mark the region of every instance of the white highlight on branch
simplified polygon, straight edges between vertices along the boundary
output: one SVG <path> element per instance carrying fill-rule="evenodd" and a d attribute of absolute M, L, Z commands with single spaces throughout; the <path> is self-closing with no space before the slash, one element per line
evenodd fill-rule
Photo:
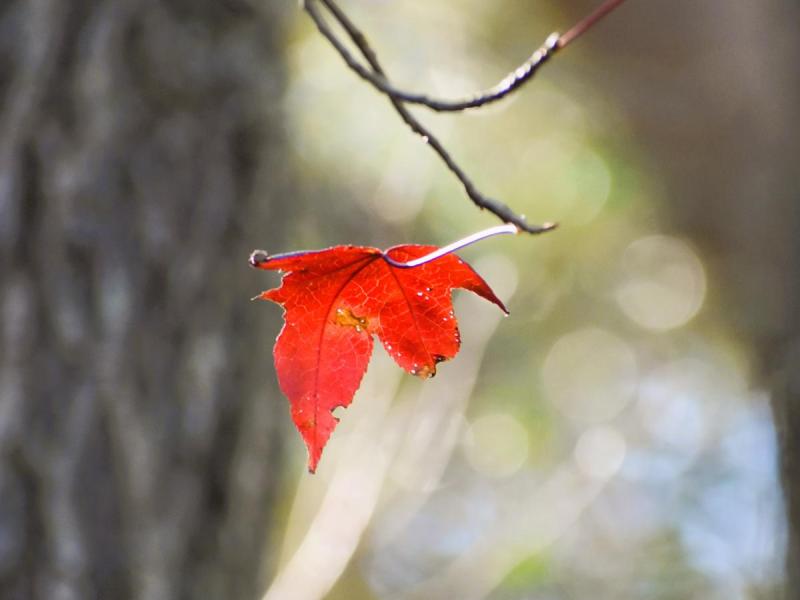
<path fill-rule="evenodd" d="M 385 260 L 391 265 L 398 268 L 412 268 L 420 266 L 472 244 L 492 236 L 504 234 L 517 234 L 521 230 L 515 225 L 510 223 L 502 225 L 491 227 L 456 241 L 433 252 L 413 260 L 406 262 L 395 261 L 385 253 L 383 255 Z"/>

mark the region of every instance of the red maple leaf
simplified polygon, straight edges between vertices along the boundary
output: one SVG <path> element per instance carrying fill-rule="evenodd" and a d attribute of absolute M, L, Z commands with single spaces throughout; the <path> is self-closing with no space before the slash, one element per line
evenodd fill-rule
<path fill-rule="evenodd" d="M 461 344 L 451 298 L 452 288 L 465 288 L 507 310 L 488 285 L 472 268 L 454 254 L 448 254 L 414 268 L 401 268 L 392 264 L 410 261 L 436 251 L 434 246 L 404 245 L 391 248 L 385 252 L 372 247 L 340 246 L 318 251 L 308 251 L 269 256 L 263 251 L 254 251 L 249 262 L 254 267 L 285 272 L 281 286 L 261 293 L 257 298 L 275 302 L 283 306 L 285 323 L 274 348 L 275 365 L 281 389 L 290 400 L 292 417 L 308 448 L 310 472 L 314 472 L 324 447 L 339 420 L 331 414 L 335 408 L 349 406 L 367 368 L 375 334 L 398 365 L 411 374 L 426 378 L 435 375 L 437 363 L 455 357 Z"/>

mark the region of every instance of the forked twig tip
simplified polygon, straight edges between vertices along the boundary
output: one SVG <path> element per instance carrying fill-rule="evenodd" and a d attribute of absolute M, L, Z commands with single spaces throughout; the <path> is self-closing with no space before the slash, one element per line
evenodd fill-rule
<path fill-rule="evenodd" d="M 554 222 L 546 222 L 539 225 L 531 225 L 525 224 L 521 225 L 517 225 L 519 231 L 531 234 L 533 235 L 545 233 L 553 230 L 558 227 L 558 223 Z"/>

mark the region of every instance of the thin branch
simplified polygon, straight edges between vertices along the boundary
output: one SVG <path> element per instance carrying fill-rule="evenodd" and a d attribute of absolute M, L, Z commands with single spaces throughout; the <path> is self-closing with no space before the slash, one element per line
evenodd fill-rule
<path fill-rule="evenodd" d="M 492 236 L 504 234 L 515 234 L 519 233 L 519 229 L 513 224 L 506 224 L 493 227 L 483 230 L 454 242 L 416 259 L 406 262 L 399 262 L 389 257 L 387 253 L 383 252 L 383 258 L 391 265 L 398 268 L 412 268 L 417 267 L 459 250 L 465 247 Z"/>
<path fill-rule="evenodd" d="M 523 63 L 494 86 L 488 89 L 474 93 L 462 99 L 450 100 L 432 98 L 426 94 L 407 92 L 396 87 L 383 76 L 364 67 L 349 51 L 325 24 L 314 18 L 321 33 L 331 44 L 351 70 L 382 92 L 406 103 L 422 105 L 437 112 L 455 112 L 484 106 L 502 99 L 530 80 L 541 65 L 545 63 L 559 47 L 559 34 L 555 33 L 550 35 L 542 46 L 538 49 Z M 334 12 L 339 10 L 323 0 L 326 6 Z"/>
<path fill-rule="evenodd" d="M 579 22 L 564 34 L 560 36 L 557 42 L 557 47 L 560 49 L 565 47 L 590 29 L 605 16 L 611 12 L 624 2 L 624 0 L 606 0 L 593 12 Z"/>
<path fill-rule="evenodd" d="M 408 111 L 402 102 L 389 94 L 386 94 L 393 106 L 404 122 L 428 144 L 440 157 L 462 184 L 467 195 L 479 208 L 488 210 L 506 223 L 512 223 L 520 230 L 533 234 L 543 233 L 556 227 L 555 223 L 545 223 L 541 225 L 529 225 L 522 216 L 516 214 L 505 204 L 482 194 L 475 186 L 471 180 L 450 155 L 439 140 Z M 364 35 L 349 18 L 332 0 L 321 0 L 337 21 L 343 28 L 369 64 L 374 72 L 385 79 L 385 73 L 369 43 Z M 336 38 L 319 13 L 313 0 L 304 0 L 304 8 L 314 21 L 322 35 L 331 40 Z"/>
<path fill-rule="evenodd" d="M 563 48 L 594 26 L 598 21 L 618 7 L 625 0 L 607 0 L 592 13 L 578 23 L 563 35 L 554 32 L 548 36 L 543 45 L 539 48 L 524 62 L 494 86 L 485 90 L 476 92 L 464 98 L 451 100 L 434 98 L 422 93 L 408 92 L 396 87 L 381 73 L 368 69 L 362 65 L 328 27 L 318 14 L 310 13 L 321 33 L 331 44 L 351 70 L 383 93 L 405 103 L 422 105 L 437 112 L 456 112 L 481 107 L 502 99 L 527 83 L 544 63 L 558 50 Z M 333 2 L 322 0 L 323 4 L 331 11 L 340 23 L 348 17 Z M 356 30 L 359 39 L 352 38 L 362 52 L 365 47 L 374 59 L 375 54 L 362 34 Z M 308 12 L 311 1 L 307 0 L 303 3 Z"/>

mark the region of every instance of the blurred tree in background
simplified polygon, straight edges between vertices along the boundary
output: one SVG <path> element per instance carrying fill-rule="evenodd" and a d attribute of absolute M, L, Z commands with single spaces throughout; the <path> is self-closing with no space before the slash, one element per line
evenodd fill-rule
<path fill-rule="evenodd" d="M 247 299 L 255 293 L 246 259 L 253 246 L 281 239 L 288 190 L 281 103 L 285 79 L 281 50 L 285 3 L 207 0 L 13 0 L 0 3 L 0 304 L 3 328 L 0 355 L 0 597 L 5 599 L 254 598 L 259 594 L 270 513 L 280 471 L 277 408 L 266 350 L 261 324 L 267 313 L 252 314 Z"/>
<path fill-rule="evenodd" d="M 780 443 L 782 473 L 789 526 L 786 563 L 787 599 L 800 600 L 800 236 L 800 78 L 795 64 L 800 54 L 800 5 L 784 0 L 742 4 L 678 2 L 657 4 L 635 3 L 627 7 L 625 20 L 609 21 L 604 35 L 596 36 L 589 42 L 596 51 L 594 72 L 585 72 L 587 85 L 598 84 L 619 101 L 636 136 L 646 141 L 649 158 L 660 173 L 668 200 L 661 209 L 673 228 L 690 237 L 701 248 L 716 280 L 716 298 L 730 327 L 752 348 L 752 378 L 769 393 Z M 576 2 L 577 14 L 593 3 Z M 624 36 L 625 45 L 616 44 Z"/>

